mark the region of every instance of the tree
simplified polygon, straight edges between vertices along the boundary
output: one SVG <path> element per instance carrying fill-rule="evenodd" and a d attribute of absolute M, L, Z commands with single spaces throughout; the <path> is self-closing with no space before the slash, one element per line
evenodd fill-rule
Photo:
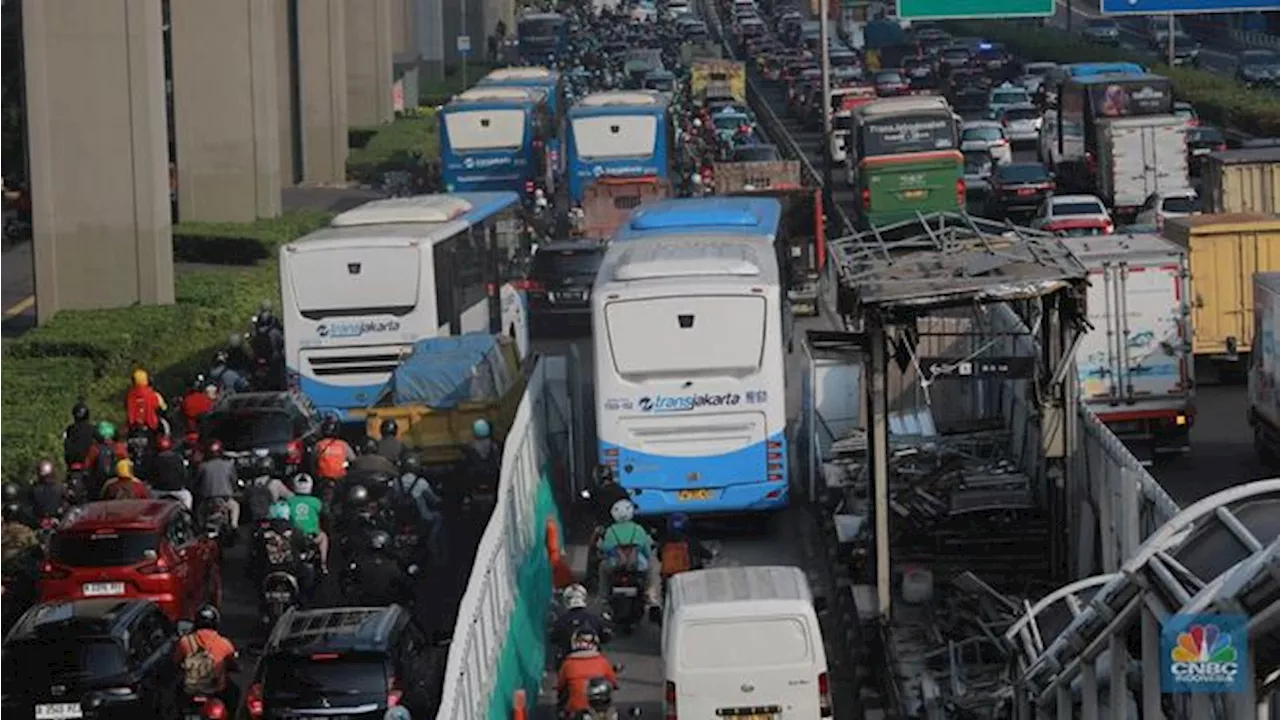
<path fill-rule="evenodd" d="M 0 4 L 0 70 L 2 74 L 0 93 L 2 104 L 2 125 L 0 129 L 0 161 L 6 186 L 16 187 L 26 182 L 27 170 L 27 139 L 26 135 L 24 51 L 22 41 L 22 0 L 3 0 Z"/>

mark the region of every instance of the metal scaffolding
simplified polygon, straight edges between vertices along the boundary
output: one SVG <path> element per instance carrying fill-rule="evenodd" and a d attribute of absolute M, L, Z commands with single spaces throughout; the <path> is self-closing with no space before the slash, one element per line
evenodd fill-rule
<path fill-rule="evenodd" d="M 1280 477 L 1234 487 L 1203 499 L 1185 509 L 1147 539 L 1118 572 L 1073 582 L 1026 608 L 1022 617 L 1004 633 L 1014 652 L 1014 717 L 1092 720 L 1127 717 L 1178 720 L 1256 720 L 1278 689 L 1280 673 Z M 1191 613 L 1218 613 L 1248 616 L 1250 665 L 1254 681 L 1240 694 L 1162 694 L 1160 627 L 1170 616 Z"/>

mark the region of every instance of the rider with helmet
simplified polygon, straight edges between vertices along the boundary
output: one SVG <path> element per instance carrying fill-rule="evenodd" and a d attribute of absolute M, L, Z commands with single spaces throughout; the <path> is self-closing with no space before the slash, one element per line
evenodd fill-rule
<path fill-rule="evenodd" d="M 194 489 L 195 495 L 199 498 L 202 521 L 207 522 L 211 505 L 215 501 L 224 503 L 228 507 L 230 524 L 233 531 L 238 529 L 241 508 L 234 496 L 237 483 L 237 470 L 234 462 L 223 455 L 223 446 L 220 440 L 213 440 L 209 445 L 207 454 L 198 471 Z"/>
<path fill-rule="evenodd" d="M 105 500 L 140 499 L 149 499 L 151 495 L 149 486 L 135 475 L 133 461 L 127 458 L 117 460 L 115 477 L 108 480 L 101 489 L 101 498 Z"/>
<path fill-rule="evenodd" d="M 42 459 L 37 463 L 36 478 L 30 489 L 31 510 L 37 520 L 58 517 L 66 505 L 66 488 L 58 477 L 54 463 L 47 459 Z"/>
<path fill-rule="evenodd" d="M 588 589 L 580 584 L 572 584 L 562 592 L 562 601 L 565 609 L 555 620 L 550 635 L 554 647 L 559 655 L 567 655 L 571 650 L 571 645 L 574 635 L 581 631 L 590 632 L 603 642 L 607 642 L 611 634 L 607 626 L 605 619 L 590 609 L 590 599 Z"/>
<path fill-rule="evenodd" d="M 307 539 L 301 532 L 297 531 L 292 521 L 290 505 L 287 501 L 282 500 L 271 504 L 264 519 L 265 523 L 258 528 L 254 536 L 253 575 L 255 584 L 260 583 L 267 573 L 276 570 L 283 570 L 292 574 L 295 578 L 299 577 L 300 562 L 308 547 Z"/>
<path fill-rule="evenodd" d="M 10 563 L 27 552 L 39 548 L 39 538 L 33 529 L 26 524 L 21 504 L 6 497 L 3 507 L 3 524 L 0 528 L 0 549 L 5 567 L 5 574 L 13 569 L 9 567 Z M 5 602 L 9 602 L 10 598 L 6 597 Z"/>
<path fill-rule="evenodd" d="M 394 463 L 400 463 L 406 453 L 403 443 L 398 439 L 399 429 L 397 421 L 391 417 L 383 420 L 380 426 L 380 439 L 378 440 L 376 453 Z"/>
<path fill-rule="evenodd" d="M 473 438 L 467 445 L 462 446 L 462 451 L 472 479 L 471 485 L 496 489 L 501 465 L 502 449 L 501 444 L 492 437 L 492 429 L 487 419 L 481 418 L 475 421 L 472 428 Z"/>
<path fill-rule="evenodd" d="M 144 429 L 153 435 L 160 429 L 163 414 L 167 409 L 167 405 L 162 395 L 152 387 L 149 373 L 145 369 L 134 369 L 132 376 L 132 385 L 126 395 L 126 410 L 129 430 Z"/>
<path fill-rule="evenodd" d="M 356 454 L 349 444 L 339 436 L 340 424 L 336 417 L 329 415 L 322 422 L 321 431 L 322 437 L 315 445 L 316 477 L 323 481 L 337 483 L 346 477 L 349 464 L 356 459 Z"/>
<path fill-rule="evenodd" d="M 239 692 L 230 675 L 238 669 L 238 653 L 233 643 L 219 632 L 221 616 L 217 608 L 207 603 L 196 612 L 192 630 L 178 639 L 175 648 L 175 657 L 181 671 L 183 691 L 187 696 L 210 695 L 218 697 L 228 709 L 237 707 Z"/>
<path fill-rule="evenodd" d="M 198 428 L 201 418 L 213 409 L 216 402 L 218 390 L 216 382 L 207 379 L 204 374 L 196 374 L 181 402 L 181 410 L 187 429 L 192 430 Z"/>
<path fill-rule="evenodd" d="M 368 541 L 368 552 L 358 558 L 359 587 L 347 589 L 357 596 L 351 600 L 359 605 L 382 606 L 403 602 L 409 595 L 410 589 L 409 580 L 397 561 L 390 553 L 391 545 L 391 536 L 384 531 L 379 530 L 370 534 Z"/>
<path fill-rule="evenodd" d="M 380 446 L 379 441 L 372 438 L 365 438 L 361 444 L 361 452 L 350 464 L 348 475 L 352 481 L 367 483 L 372 477 L 380 477 L 388 481 L 397 476 L 398 472 L 395 462 L 380 454 L 379 450 Z"/>
<path fill-rule="evenodd" d="M 428 532 L 427 543 L 431 545 L 437 533 L 440 517 L 438 510 L 443 502 L 430 483 L 422 474 L 422 466 L 420 457 L 411 453 L 405 455 L 400 464 L 400 473 L 393 486 L 396 495 L 410 499 Z"/>
<path fill-rule="evenodd" d="M 99 496 L 101 488 L 107 479 L 113 476 L 118 455 L 115 440 L 115 426 L 111 422 L 101 421 L 96 425 L 95 443 L 90 449 L 86 457 L 89 485 L 85 490 L 90 498 Z"/>
<path fill-rule="evenodd" d="M 689 533 L 689 519 L 686 514 L 677 512 L 668 516 L 666 530 L 659 539 L 659 556 L 662 576 L 664 580 L 674 575 L 688 570 L 699 569 L 713 558 L 713 553 L 698 539 Z"/>
<path fill-rule="evenodd" d="M 659 591 L 660 569 L 655 553 L 655 543 L 646 529 L 634 520 L 635 506 L 630 500 L 624 499 L 615 503 L 611 509 L 612 524 L 603 532 L 597 544 L 602 560 L 603 570 L 600 574 L 600 597 L 611 597 L 613 571 L 633 565 L 637 571 L 645 573 L 647 603 L 653 609 L 660 605 Z"/>
<path fill-rule="evenodd" d="M 313 495 L 314 482 L 310 476 L 304 473 L 293 478 L 293 496 L 288 500 L 291 522 L 300 533 L 315 540 L 319 552 L 321 571 L 327 573 L 327 562 L 329 546 L 329 540 L 321 525 L 321 518 L 323 511 L 323 503 Z"/>
<path fill-rule="evenodd" d="M 209 369 L 208 380 L 217 385 L 220 395 L 245 392 L 250 389 L 250 384 L 246 376 L 239 370 L 232 367 L 228 353 L 220 350 L 215 356 Z"/>
<path fill-rule="evenodd" d="M 275 460 L 268 454 L 261 454 L 254 458 L 254 478 L 245 491 L 251 516 L 255 520 L 265 519 L 273 504 L 289 499 L 295 493 L 277 476 Z"/>
<path fill-rule="evenodd" d="M 68 469 L 77 465 L 85 465 L 88 454 L 95 442 L 96 429 L 90 418 L 90 411 L 87 405 L 81 400 L 76 402 L 72 410 L 73 422 L 64 429 L 63 438 L 64 461 Z"/>
<path fill-rule="evenodd" d="M 193 498 L 188 487 L 188 466 L 183 457 L 175 450 L 172 438 L 167 435 L 162 435 L 157 440 L 156 446 L 158 451 L 155 457 L 149 463 L 149 479 L 156 498 L 170 497 L 179 501 L 190 511 L 193 506 Z"/>
<path fill-rule="evenodd" d="M 598 636 L 586 631 L 579 631 L 571 641 L 571 651 L 564 659 L 559 668 L 557 686 L 561 710 L 567 713 L 573 713 L 592 710 L 587 693 L 588 683 L 595 678 L 603 678 L 610 682 L 615 690 L 619 687 L 617 676 L 613 666 L 600 650 L 600 641 Z"/>

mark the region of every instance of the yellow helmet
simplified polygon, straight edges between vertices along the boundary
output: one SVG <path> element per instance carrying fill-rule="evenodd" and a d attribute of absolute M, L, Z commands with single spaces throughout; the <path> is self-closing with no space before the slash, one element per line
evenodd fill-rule
<path fill-rule="evenodd" d="M 133 462 L 128 459 L 121 459 L 116 464 L 116 476 L 124 478 L 133 478 Z"/>
<path fill-rule="evenodd" d="M 149 375 L 146 370 L 141 369 L 137 369 L 133 371 L 132 377 L 134 386 L 144 387 L 149 385 Z"/>

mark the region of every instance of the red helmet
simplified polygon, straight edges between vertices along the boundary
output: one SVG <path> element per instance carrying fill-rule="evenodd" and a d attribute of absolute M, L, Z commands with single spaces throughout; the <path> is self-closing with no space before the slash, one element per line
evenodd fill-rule
<path fill-rule="evenodd" d="M 223 451 L 223 445 L 220 440 L 214 439 L 209 445 L 208 450 L 210 455 L 214 457 L 220 457 Z"/>
<path fill-rule="evenodd" d="M 157 449 L 161 452 L 169 451 L 173 449 L 173 440 L 167 435 L 161 435 L 157 440 Z"/>

